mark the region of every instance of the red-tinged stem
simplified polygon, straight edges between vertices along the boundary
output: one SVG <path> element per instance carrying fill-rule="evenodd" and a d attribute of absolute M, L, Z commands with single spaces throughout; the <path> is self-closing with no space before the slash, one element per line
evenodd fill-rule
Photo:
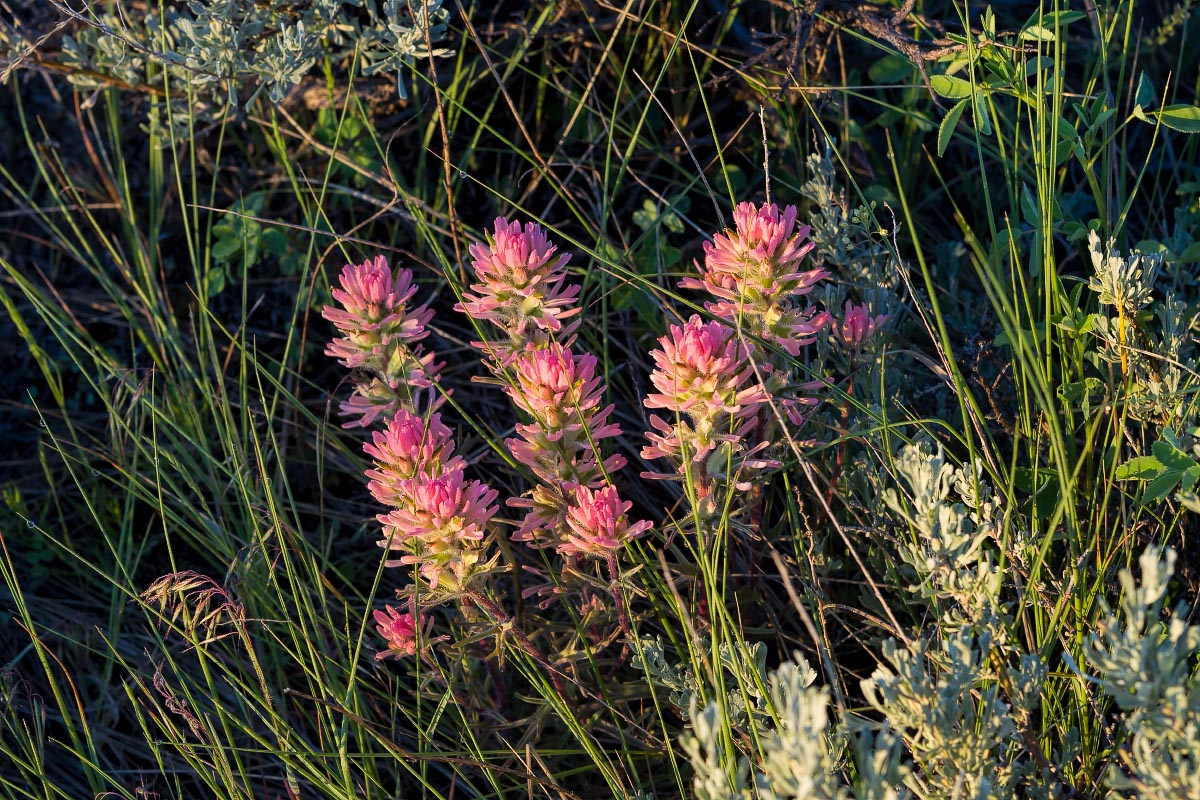
<path fill-rule="evenodd" d="M 616 551 L 608 551 L 607 562 L 610 580 L 610 586 L 618 616 L 619 624 L 626 638 L 626 643 L 623 647 L 623 651 L 628 648 L 628 642 L 633 640 L 633 633 L 626 607 L 622 586 L 620 582 L 620 577 Z"/>
<path fill-rule="evenodd" d="M 543 667 L 559 695 L 565 700 L 567 696 L 564 685 L 557 673 L 548 661 L 519 628 L 515 626 L 512 619 L 496 604 L 477 591 L 468 591 L 467 595 L 475 604 L 493 617 L 502 627 L 507 629 L 524 652 L 537 663 Z"/>

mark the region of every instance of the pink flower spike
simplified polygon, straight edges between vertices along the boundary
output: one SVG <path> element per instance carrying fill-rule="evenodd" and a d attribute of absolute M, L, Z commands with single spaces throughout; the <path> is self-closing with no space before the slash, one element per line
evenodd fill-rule
<path fill-rule="evenodd" d="M 693 315 L 684 326 L 670 326 L 668 335 L 658 340 L 662 349 L 650 352 L 656 366 L 650 380 L 658 392 L 649 395 L 643 404 L 648 408 L 664 408 L 688 414 L 698 421 L 722 412 L 744 417 L 752 414 L 756 405 L 765 402 L 767 398 L 761 387 L 754 383 L 750 360 L 753 353 L 753 345 L 738 341 L 735 331 L 718 321 L 704 323 L 698 315 Z"/>
<path fill-rule="evenodd" d="M 707 310 L 750 334 L 775 343 L 795 357 L 806 344 L 811 344 L 828 320 L 827 315 L 812 308 L 800 309 L 799 298 L 811 292 L 817 283 L 829 274 L 823 269 L 803 269 L 803 263 L 814 244 L 805 241 L 810 231 L 808 226 L 796 227 L 797 211 L 793 205 L 781 210 L 772 203 L 757 207 L 750 203 L 741 203 L 734 210 L 735 229 L 716 234 L 712 241 L 704 244 L 704 265 L 697 265 L 701 278 L 686 278 L 680 282 L 680 287 L 706 290 L 717 299 L 705 304 Z"/>
<path fill-rule="evenodd" d="M 420 613 L 402 613 L 394 606 L 389 604 L 382 610 L 374 610 L 373 615 L 377 625 L 377 631 L 387 644 L 387 649 L 376 654 L 377 661 L 388 657 L 400 658 L 415 655 L 427 638 L 433 621 Z"/>
<path fill-rule="evenodd" d="M 486 243 L 476 243 L 469 247 L 474 271 L 479 282 L 472 285 L 455 308 L 477 319 L 491 321 L 506 332 L 518 346 L 531 337 L 546 340 L 551 332 L 565 339 L 571 330 L 562 321 L 580 312 L 578 307 L 573 307 L 580 290 L 579 285 L 565 285 L 568 254 L 556 256 L 557 247 L 551 244 L 541 226 L 528 222 L 523 229 L 519 222 L 497 218 Z"/>
<path fill-rule="evenodd" d="M 848 301 L 845 305 L 845 314 L 843 320 L 835 326 L 838 336 L 847 347 L 859 348 L 876 333 L 878 329 L 890 319 L 890 315 L 870 316 L 869 309 L 865 303 L 857 306 Z"/>
<path fill-rule="evenodd" d="M 627 501 L 622 502 L 614 486 L 606 486 L 594 492 L 585 486 L 576 487 L 574 501 L 567 513 L 568 534 L 567 541 L 559 545 L 558 552 L 564 556 L 576 555 L 606 558 L 617 551 L 627 542 L 642 535 L 653 525 L 649 522 L 643 521 L 630 525 L 626 514 L 633 504 Z"/>
<path fill-rule="evenodd" d="M 369 480 L 368 488 L 378 502 L 395 507 L 404 505 L 408 499 L 409 480 L 420 476 L 431 478 L 443 473 L 464 468 L 466 464 L 461 457 L 453 455 L 454 443 L 450 429 L 442 423 L 441 414 L 433 414 L 427 421 L 400 407 L 389 421 L 386 431 L 372 433 L 372 441 L 363 445 L 363 451 L 374 459 L 376 468 L 365 472 Z"/>
<path fill-rule="evenodd" d="M 380 371 L 384 371 L 395 347 L 413 344 L 429 335 L 425 327 L 434 314 L 426 305 L 410 309 L 408 305 L 416 291 L 410 270 L 401 268 L 394 277 L 385 257 L 380 256 L 371 261 L 344 267 L 338 279 L 342 287 L 333 289 L 332 295 L 342 307 L 326 306 L 321 314 L 336 326 L 344 337 L 331 342 L 327 349 L 328 354 L 339 359 L 347 367 L 371 366 Z"/>
<path fill-rule="evenodd" d="M 418 564 L 421 574 L 435 590 L 442 581 L 450 588 L 463 588 L 481 558 L 486 530 L 498 508 L 494 503 L 499 493 L 476 480 L 468 483 L 461 467 L 432 478 L 417 477 L 401 484 L 400 493 L 407 501 L 379 519 L 384 526 L 385 537 L 379 546 L 408 551 L 406 555 L 387 564 Z M 442 570 L 448 570 L 451 577 L 447 581 Z"/>

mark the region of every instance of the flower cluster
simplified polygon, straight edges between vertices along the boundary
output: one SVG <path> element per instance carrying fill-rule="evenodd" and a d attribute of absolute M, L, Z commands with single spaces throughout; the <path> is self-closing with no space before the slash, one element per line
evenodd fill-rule
<path fill-rule="evenodd" d="M 756 208 L 752 203 L 740 203 L 734 211 L 735 230 L 715 235 L 713 241 L 704 243 L 705 263 L 697 266 L 701 278 L 686 278 L 680 282 L 680 287 L 706 290 L 717 299 L 704 304 L 708 311 L 751 335 L 776 344 L 792 356 L 797 356 L 804 345 L 812 343 L 830 317 L 812 307 L 801 309 L 798 304 L 799 298 L 811 292 L 816 283 L 829 275 L 823 269 L 802 270 L 801 265 L 814 245 L 803 242 L 809 232 L 808 225 L 796 230 L 797 208 L 788 205 L 782 212 L 772 203 Z"/>
<path fill-rule="evenodd" d="M 665 409 L 675 412 L 677 420 L 673 425 L 655 414 L 649 418 L 653 430 L 646 434 L 651 443 L 643 449 L 642 456 L 648 459 L 668 457 L 685 466 L 688 461 L 701 462 L 723 441 L 734 445 L 754 427 L 758 407 L 769 399 L 756 378 L 751 363 L 754 345 L 739 340 L 735 331 L 718 321 L 704 322 L 694 314 L 684 326 L 670 326 L 668 335 L 659 340 L 661 349 L 650 352 L 656 366 L 650 380 L 658 392 L 649 395 L 644 404 L 649 409 Z"/>
<path fill-rule="evenodd" d="M 505 339 L 493 342 L 474 342 L 475 347 L 494 354 L 499 363 L 504 364 L 530 346 L 546 344 L 552 335 L 565 341 L 579 322 L 563 323 L 581 310 L 574 306 L 581 287 L 566 284 L 565 266 L 569 259 L 569 254 L 555 255 L 557 251 L 539 225 L 497 218 L 486 243 L 474 243 L 469 248 L 477 281 L 454 308 L 479 321 L 489 321 L 505 331 Z"/>
<path fill-rule="evenodd" d="M 428 643 L 429 631 L 433 621 L 418 611 L 412 610 L 403 614 L 394 606 L 389 604 L 382 610 L 375 610 L 373 614 L 377 631 L 386 643 L 387 649 L 376 654 L 377 661 L 388 657 L 402 658 L 417 654 L 422 646 Z"/>
<path fill-rule="evenodd" d="M 871 317 L 869 308 L 866 304 L 854 305 L 848 300 L 845 305 L 845 313 L 842 321 L 834 323 L 834 329 L 838 338 L 845 347 L 853 351 L 861 349 L 890 318 L 889 314 Z"/>
<path fill-rule="evenodd" d="M 505 441 L 515 459 L 528 467 L 540 481 L 529 497 L 510 499 L 508 505 L 528 511 L 513 539 L 541 547 L 555 547 L 562 555 L 605 557 L 615 553 L 624 542 L 646 531 L 648 523 L 629 524 L 624 516 L 630 505 L 621 503 L 609 475 L 624 466 L 626 459 L 617 453 L 606 458 L 597 450 L 600 441 L 620 435 L 621 427 L 610 421 L 613 405 L 603 405 L 604 381 L 596 374 L 597 360 L 592 354 L 572 352 L 579 286 L 567 283 L 567 254 L 559 255 L 540 226 L 498 219 L 486 242 L 470 246 L 477 281 L 457 308 L 479 321 L 489 321 L 504 331 L 500 341 L 474 344 L 489 355 L 488 368 L 506 380 L 506 391 L 513 403 L 531 419 L 516 426 L 518 436 Z M 603 523 L 596 503 L 601 503 L 609 515 Z"/>
<path fill-rule="evenodd" d="M 626 462 L 621 455 L 613 455 L 601 461 L 593 443 L 620 434 L 620 426 L 608 421 L 614 406 L 601 407 L 603 388 L 601 379 L 595 375 L 597 359 L 589 354 L 574 355 L 570 349 L 557 343 L 543 349 L 527 352 L 518 359 L 513 370 L 515 381 L 505 389 L 516 406 L 533 418 L 531 424 L 517 424 L 516 429 L 521 438 L 505 441 L 515 458 L 528 466 L 539 478 L 548 483 L 567 482 L 583 485 L 594 485 L 604 480 L 605 473 L 621 468 Z"/>
<path fill-rule="evenodd" d="M 416 564 L 431 590 L 462 591 L 483 566 L 485 531 L 498 508 L 493 504 L 498 494 L 479 481 L 465 479 L 465 461 L 453 453 L 454 446 L 450 431 L 434 413 L 427 421 L 402 408 L 389 422 L 386 431 L 374 433 L 372 442 L 364 445 L 364 451 L 374 459 L 374 469 L 368 471 L 368 487 L 375 499 L 393 510 L 377 517 L 384 527 L 383 547 L 404 552 L 399 559 L 387 562 L 388 566 Z"/>
<path fill-rule="evenodd" d="M 479 481 L 465 478 L 466 461 L 454 453 L 453 434 L 435 411 L 441 400 L 434 386 L 441 366 L 418 343 L 429 335 L 426 327 L 433 314 L 427 305 L 415 306 L 411 271 L 402 268 L 394 273 L 383 257 L 344 268 L 332 295 L 339 305 L 323 308 L 323 315 L 343 334 L 329 344 L 326 352 L 347 368 L 361 370 L 369 376 L 340 410 L 354 419 L 345 427 L 370 426 L 378 420 L 386 424 L 364 444 L 364 452 L 372 458 L 368 487 L 374 498 L 390 510 L 377 517 L 384 527 L 380 546 L 400 553 L 400 557 L 386 561 L 387 566 L 414 565 L 426 586 L 424 597 L 444 598 L 470 590 L 470 582 L 492 566 L 486 558 L 488 529 L 495 513 L 497 493 Z M 374 613 L 379 632 L 389 646 L 384 655 L 412 655 L 417 649 L 418 629 L 429 627 L 414 605 L 410 613 L 402 614 L 392 606 Z"/>
<path fill-rule="evenodd" d="M 429 334 L 425 327 L 434 313 L 425 305 L 414 307 L 411 302 L 416 291 L 410 270 L 402 268 L 394 275 L 385 258 L 380 256 L 371 261 L 345 266 L 339 277 L 341 288 L 333 288 L 333 297 L 341 306 L 326 306 L 321 313 L 343 334 L 328 345 L 326 354 L 337 359 L 344 367 L 363 371 L 368 376 L 358 384 L 354 396 L 340 405 L 341 414 L 351 418 L 343 427 L 368 427 L 378 420 L 390 418 L 402 406 L 415 406 L 422 391 L 434 398 L 433 386 L 441 367 L 418 343 Z"/>
<path fill-rule="evenodd" d="M 615 488 L 609 485 L 594 491 L 585 486 L 578 486 L 575 490 L 575 498 L 567 513 L 567 522 L 570 531 L 565 542 L 558 549 L 565 555 L 581 555 L 603 558 L 619 550 L 626 541 L 640 536 L 653 526 L 648 520 L 630 524 L 626 515 L 633 503 L 621 500 Z"/>

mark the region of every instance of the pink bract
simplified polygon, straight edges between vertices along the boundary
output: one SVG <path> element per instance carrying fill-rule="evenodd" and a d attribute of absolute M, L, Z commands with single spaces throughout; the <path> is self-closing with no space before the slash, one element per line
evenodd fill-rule
<path fill-rule="evenodd" d="M 665 408 L 701 419 L 721 412 L 746 416 L 754 411 L 751 407 L 768 400 L 762 389 L 754 380 L 750 361 L 754 347 L 748 343 L 738 341 L 735 331 L 718 321 L 703 322 L 698 315 L 693 315 L 684 326 L 670 326 L 668 335 L 659 339 L 661 349 L 650 352 L 656 366 L 650 380 L 658 391 L 648 396 L 644 403 L 647 408 Z"/>
<path fill-rule="evenodd" d="M 524 353 L 514 364 L 516 383 L 506 389 L 515 404 L 535 419 L 550 432 L 592 421 L 588 418 L 600 404 L 603 391 L 600 378 L 595 375 L 596 358 L 589 354 L 574 355 L 568 348 L 556 343 L 541 349 Z"/>
<path fill-rule="evenodd" d="M 499 349 L 506 355 L 519 352 L 528 339 L 547 341 L 549 332 L 565 338 L 570 331 L 562 322 L 580 311 L 573 305 L 580 291 L 578 285 L 566 285 L 565 266 L 570 257 L 566 254 L 555 256 L 558 247 L 551 244 L 541 226 L 530 222 L 523 227 L 519 222 L 496 218 L 493 233 L 487 235 L 487 243 L 476 243 L 469 247 L 477 280 L 455 308 L 481 321 L 487 320 L 504 329 L 511 339 L 511 343 L 499 343 Z M 487 345 L 476 343 L 482 349 L 488 349 Z"/>
<path fill-rule="evenodd" d="M 402 268 L 394 276 L 385 258 L 381 256 L 361 264 L 345 266 L 338 279 L 342 287 L 333 289 L 332 295 L 342 307 L 326 306 L 321 314 L 336 326 L 344 336 L 331 342 L 325 352 L 340 360 L 347 368 L 368 367 L 383 371 L 394 347 L 414 344 L 429 335 L 425 327 L 434 313 L 425 305 L 410 309 L 408 305 L 416 291 L 410 270 Z"/>
<path fill-rule="evenodd" d="M 869 308 L 865 303 L 857 306 L 848 301 L 845 305 L 845 312 L 842 322 L 835 324 L 835 329 L 842 342 L 848 347 L 859 348 L 876 333 L 878 329 L 890 319 L 890 315 L 871 316 Z"/>
<path fill-rule="evenodd" d="M 422 614 L 402 613 L 394 605 L 386 605 L 384 610 L 375 610 L 373 614 L 379 635 L 386 641 L 387 649 L 376 654 L 376 660 L 391 657 L 401 658 L 414 655 L 418 652 L 421 639 L 426 639 L 433 621 Z"/>
<path fill-rule="evenodd" d="M 830 321 L 828 315 L 813 308 L 799 309 L 797 299 L 811 292 L 817 282 L 829 274 L 822 269 L 802 270 L 802 263 L 814 245 L 804 241 L 810 230 L 807 225 L 796 229 L 796 208 L 788 205 L 782 212 L 774 203 L 756 207 L 750 203 L 740 203 L 734 211 L 735 230 L 715 235 L 713 241 L 704 244 L 704 266 L 696 265 L 702 277 L 682 279 L 680 287 L 706 290 L 717 299 L 705 304 L 707 310 L 750 334 L 775 343 L 794 357 L 804 345 L 814 342 L 816 334 Z"/>
<path fill-rule="evenodd" d="M 477 480 L 467 482 L 460 467 L 433 478 L 416 477 L 402 484 L 401 492 L 410 501 L 378 518 L 385 526 L 385 537 L 380 546 L 410 551 L 397 561 L 388 562 L 389 567 L 398 564 L 418 564 L 422 576 L 436 589 L 443 580 L 443 570 L 448 569 L 452 577 L 451 588 L 462 588 L 481 555 L 480 551 L 487 527 L 498 509 L 494 502 L 499 494 Z"/>
<path fill-rule="evenodd" d="M 652 526 L 650 522 L 644 521 L 630 525 L 626 514 L 633 504 L 627 501 L 622 502 L 615 487 L 607 486 L 595 491 L 582 486 L 576 488 L 574 502 L 567 511 L 567 523 L 570 531 L 566 541 L 558 546 L 559 553 L 565 556 L 575 555 L 605 558 L 615 553 L 627 542 L 642 535 Z"/>
<path fill-rule="evenodd" d="M 401 407 L 389 421 L 386 431 L 372 433 L 372 441 L 364 444 L 363 451 L 375 460 L 375 468 L 366 472 L 369 481 L 368 488 L 378 502 L 391 506 L 402 506 L 411 499 L 406 493 L 413 478 L 419 477 L 432 478 L 445 472 L 463 469 L 466 465 L 462 458 L 454 455 L 454 443 L 450 429 L 442 423 L 441 414 L 432 414 L 428 421 Z"/>

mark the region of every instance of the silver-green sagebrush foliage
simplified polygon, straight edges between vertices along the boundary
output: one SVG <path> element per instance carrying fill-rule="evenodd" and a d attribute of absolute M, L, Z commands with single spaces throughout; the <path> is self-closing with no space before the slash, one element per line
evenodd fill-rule
<path fill-rule="evenodd" d="M 217 119 L 254 101 L 261 93 L 277 103 L 322 60 L 358 59 L 363 74 L 394 74 L 398 95 L 406 97 L 407 73 L 415 59 L 450 55 L 450 51 L 435 44 L 446 37 L 447 13 L 440 0 L 384 0 L 380 3 L 358 0 L 313 0 L 309 2 L 262 3 L 251 0 L 207 0 L 203 2 L 168 2 L 139 15 L 100 11 L 72 15 L 84 23 L 82 29 L 63 38 L 63 65 L 74 68 L 69 80 L 82 88 L 97 89 L 116 81 L 129 85 L 154 84 L 178 100 L 177 113 L 185 119 L 199 110 L 206 119 Z M 10 28 L 6 43 L 11 54 L 32 45 Z"/>

